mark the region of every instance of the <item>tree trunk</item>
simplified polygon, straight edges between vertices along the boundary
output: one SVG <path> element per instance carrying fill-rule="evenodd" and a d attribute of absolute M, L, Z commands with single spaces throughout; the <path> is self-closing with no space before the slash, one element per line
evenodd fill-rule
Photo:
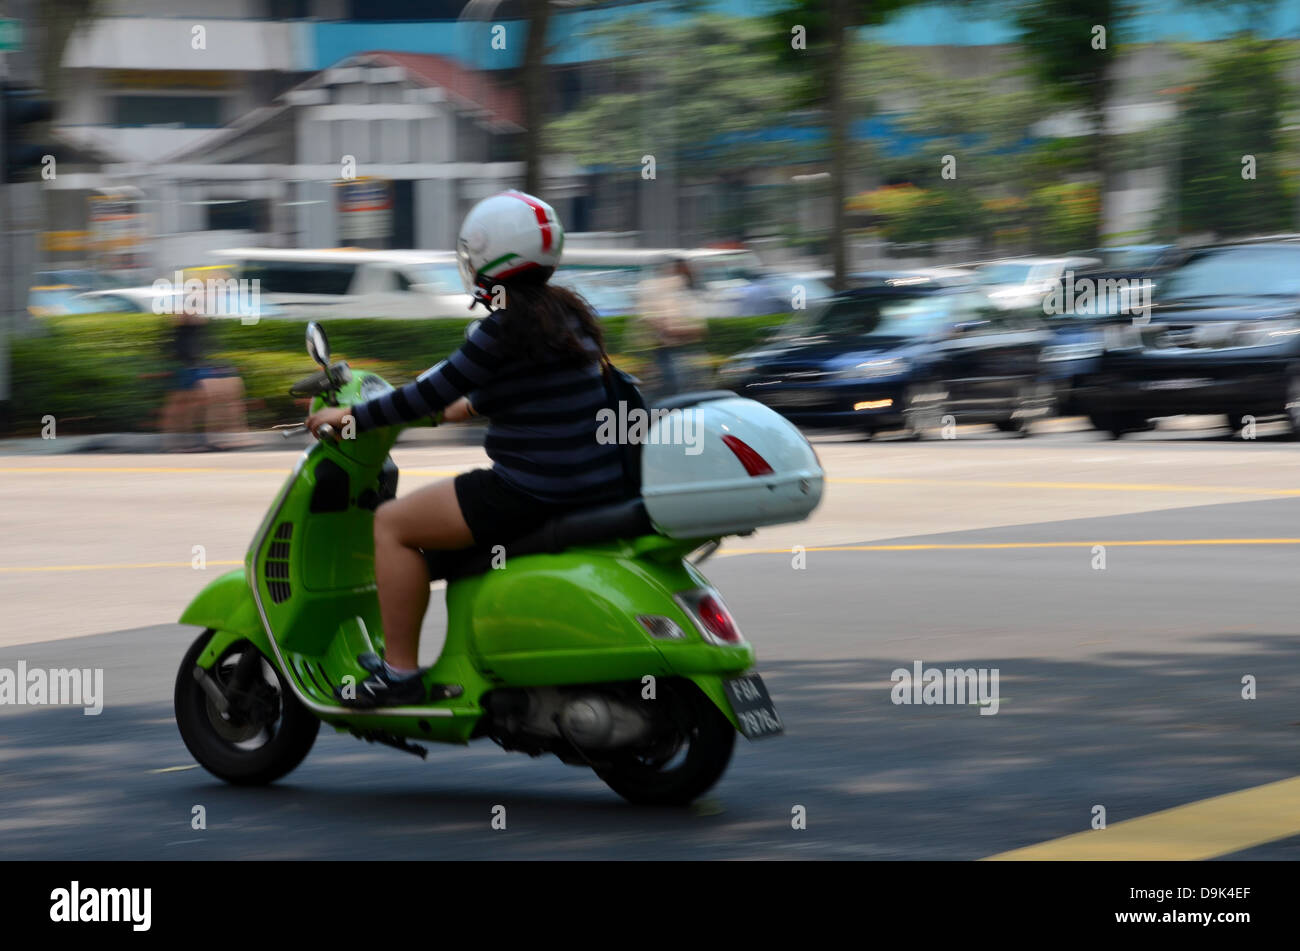
<path fill-rule="evenodd" d="M 1106 110 L 1111 85 L 1109 67 L 1103 67 L 1096 79 L 1090 94 L 1094 126 L 1094 167 L 1097 177 L 1098 199 L 1098 211 L 1095 232 L 1095 247 L 1103 247 L 1105 243 L 1109 195 L 1114 184 L 1116 169 L 1113 145 L 1106 129 Z"/>
<path fill-rule="evenodd" d="M 551 13 L 551 0 L 528 0 L 528 15 L 529 25 L 521 77 L 524 100 L 524 129 L 525 177 L 523 191 L 533 195 L 539 195 L 542 187 L 542 156 L 543 152 L 542 131 L 544 119 L 546 81 L 546 40 Z"/>
<path fill-rule="evenodd" d="M 845 54 L 849 39 L 849 23 L 848 0 L 831 0 L 831 41 L 828 68 L 830 119 L 830 187 L 832 207 L 831 242 L 833 265 L 832 288 L 837 291 L 845 289 L 847 282 L 845 235 L 846 225 L 845 203 L 846 199 L 847 132 L 848 120 L 845 86 Z"/>

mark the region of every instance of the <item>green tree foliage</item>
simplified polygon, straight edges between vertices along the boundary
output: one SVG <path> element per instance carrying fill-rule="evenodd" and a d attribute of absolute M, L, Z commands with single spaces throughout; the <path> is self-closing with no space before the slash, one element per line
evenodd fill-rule
<path fill-rule="evenodd" d="M 761 142 L 756 135 L 783 122 L 782 78 L 774 72 L 771 54 L 762 47 L 764 24 L 756 19 L 734 19 L 708 14 L 679 22 L 658 22 L 642 12 L 618 19 L 593 31 L 612 50 L 607 79 L 608 91 L 589 99 L 582 107 L 552 122 L 548 128 L 549 145 L 589 166 L 639 169 L 644 155 L 654 155 L 658 168 L 673 164 L 681 175 L 701 181 L 745 173 L 765 158 L 789 160 L 789 146 Z"/>
<path fill-rule="evenodd" d="M 1019 43 L 1042 90 L 1059 105 L 1084 108 L 1092 127 L 1087 141 L 1091 147 L 1091 170 L 1097 181 L 1096 191 L 1102 202 L 1111 191 L 1116 172 L 1113 137 L 1106 127 L 1105 117 L 1114 82 L 1114 68 L 1123 25 L 1135 10 L 1134 4 L 1117 0 L 1037 0 L 1018 4 L 1013 15 L 1020 31 Z M 1095 221 L 1096 231 L 1086 243 L 1103 243 L 1104 209 L 1099 207 Z"/>
<path fill-rule="evenodd" d="M 1193 87 L 1182 103 L 1179 122 L 1176 202 L 1179 227 L 1184 233 L 1208 231 L 1227 236 L 1282 230 L 1290 227 L 1294 215 L 1295 189 L 1284 141 L 1283 120 L 1291 95 L 1284 78 L 1285 51 L 1278 46 L 1243 36 L 1214 49 L 1209 55 L 1204 79 Z M 1244 177 L 1245 156 L 1254 156 L 1254 179 Z"/>
<path fill-rule="evenodd" d="M 845 287 L 847 266 L 845 236 L 847 229 L 846 205 L 851 146 L 848 135 L 852 114 L 849 74 L 853 29 L 880 24 L 905 8 L 916 4 L 916 0 L 791 0 L 771 17 L 778 29 L 767 41 L 782 52 L 779 61 L 787 73 L 803 78 L 789 85 L 787 94 L 794 105 L 823 110 L 829 134 L 829 196 L 832 207 L 830 234 L 833 276 L 832 283 L 837 288 Z"/>

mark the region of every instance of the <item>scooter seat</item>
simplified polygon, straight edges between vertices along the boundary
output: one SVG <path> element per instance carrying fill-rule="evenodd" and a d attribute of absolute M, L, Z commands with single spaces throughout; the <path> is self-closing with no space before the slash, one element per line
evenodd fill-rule
<path fill-rule="evenodd" d="M 507 557 L 559 552 L 578 545 L 600 543 L 622 538 L 633 538 L 654 532 L 642 499 L 637 498 L 571 512 L 549 521 L 536 531 L 512 541 L 505 546 Z M 425 558 L 436 558 L 448 581 L 483 573 L 493 566 L 494 555 L 490 549 L 476 547 L 462 552 L 429 552 Z"/>

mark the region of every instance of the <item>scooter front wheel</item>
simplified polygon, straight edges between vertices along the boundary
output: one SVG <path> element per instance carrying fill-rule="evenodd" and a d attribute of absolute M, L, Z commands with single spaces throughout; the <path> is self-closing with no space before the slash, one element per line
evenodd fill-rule
<path fill-rule="evenodd" d="M 673 724 L 654 748 L 625 754 L 610 765 L 597 769 L 597 774 L 611 789 L 630 802 L 638 805 L 661 806 L 687 805 L 714 785 L 726 770 L 734 748 L 736 730 L 723 713 L 690 682 L 681 682 L 671 696 L 669 717 Z"/>
<path fill-rule="evenodd" d="M 223 713 L 215 699 L 194 676 L 195 667 L 213 632 L 209 629 L 199 636 L 182 660 L 175 685 L 174 705 L 177 724 L 186 747 L 202 767 L 217 777 L 237 785 L 264 785 L 284 776 L 299 765 L 313 747 L 321 722 L 297 700 L 276 670 L 248 640 L 230 646 L 207 673 L 222 693 L 227 695 L 230 707 Z M 242 683 L 236 683 L 242 660 Z"/>

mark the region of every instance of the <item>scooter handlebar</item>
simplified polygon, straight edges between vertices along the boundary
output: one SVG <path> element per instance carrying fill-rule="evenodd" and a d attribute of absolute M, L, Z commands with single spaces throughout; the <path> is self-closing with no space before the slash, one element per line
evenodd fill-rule
<path fill-rule="evenodd" d="M 307 425 L 300 423 L 298 424 L 290 424 L 278 425 L 274 427 L 285 439 L 308 432 Z M 319 427 L 316 435 L 318 439 L 336 439 L 336 432 L 334 427 L 328 424 L 324 424 Z"/>

